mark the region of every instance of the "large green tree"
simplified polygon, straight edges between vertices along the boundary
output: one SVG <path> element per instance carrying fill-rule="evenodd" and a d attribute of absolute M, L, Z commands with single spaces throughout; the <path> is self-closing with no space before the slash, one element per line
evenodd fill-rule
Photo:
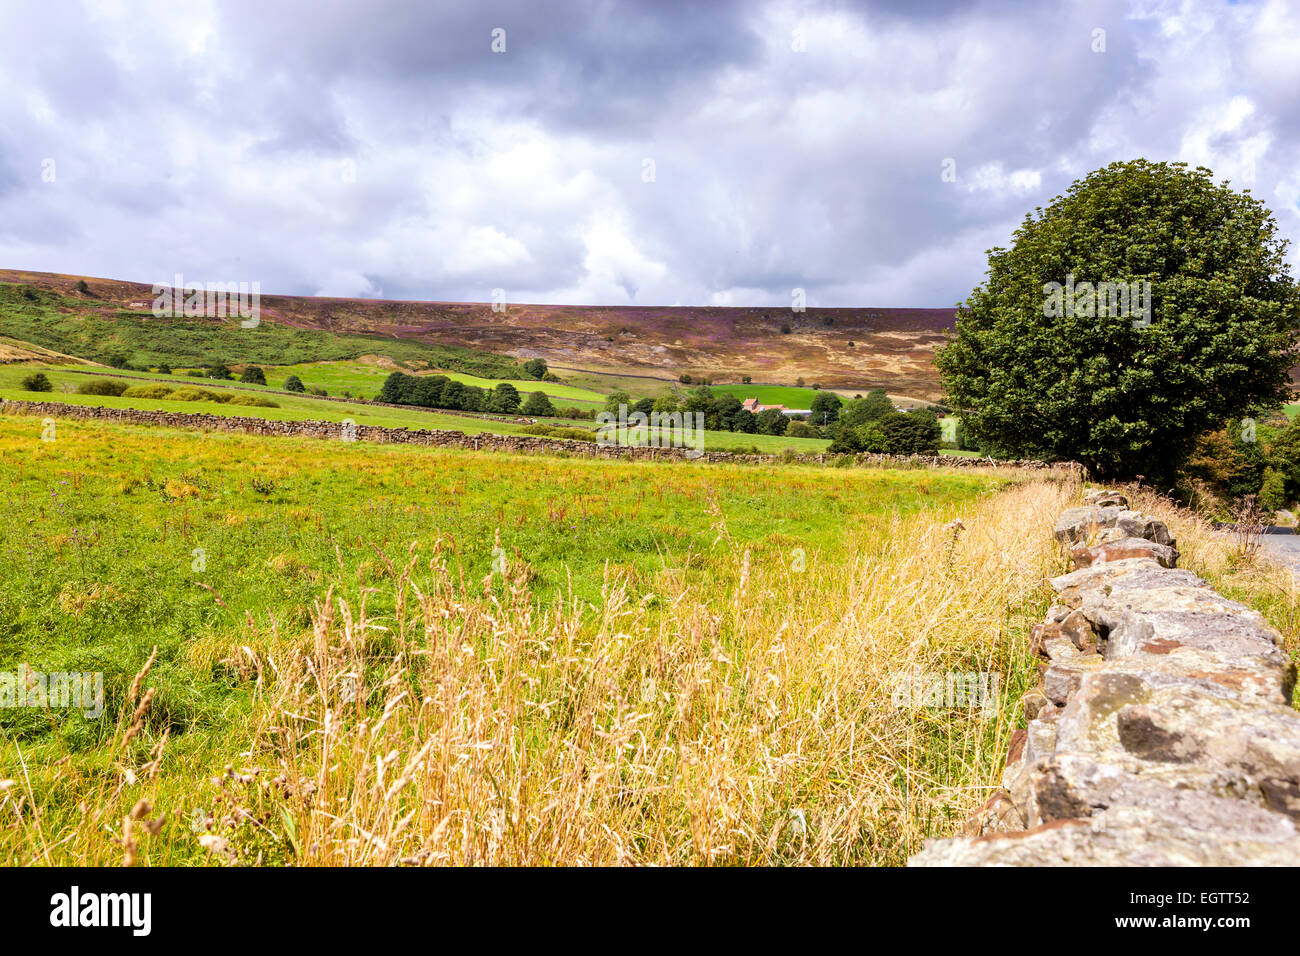
<path fill-rule="evenodd" d="M 957 318 L 955 336 L 939 353 L 937 364 L 966 428 L 985 450 L 1006 455 L 1079 460 L 1105 478 L 1140 475 L 1168 485 L 1202 433 L 1284 400 L 1300 316 L 1300 297 L 1284 260 L 1286 246 L 1268 209 L 1254 197 L 1215 182 L 1209 169 L 1137 160 L 1109 165 L 1074 183 L 1064 196 L 1026 216 L 1010 249 L 990 249 L 987 279 L 973 291 Z"/>

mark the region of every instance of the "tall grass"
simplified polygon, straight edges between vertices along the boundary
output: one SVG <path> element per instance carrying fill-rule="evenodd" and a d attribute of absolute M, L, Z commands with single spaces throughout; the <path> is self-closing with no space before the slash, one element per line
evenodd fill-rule
<path fill-rule="evenodd" d="M 229 764 L 149 723 L 148 675 L 133 684 L 112 745 L 95 763 L 14 770 L 0 800 L 0 860 L 11 863 L 474 864 L 898 864 L 928 835 L 951 832 L 992 787 L 1033 671 L 1025 637 L 1047 603 L 1046 577 L 1063 569 L 1049 529 L 1074 487 L 1033 481 L 992 496 L 847 524 L 836 562 L 756 560 L 721 511 L 714 513 L 712 559 L 720 569 L 704 589 L 688 571 L 701 554 L 666 553 L 652 583 L 607 565 L 596 601 L 563 594 L 540 604 L 530 591 L 530 567 L 507 557 L 481 580 L 466 575 L 446 537 L 379 557 L 382 570 L 373 586 L 347 599 L 323 582 L 307 634 L 287 634 L 250 616 L 242 633 L 204 638 L 190 654 L 222 662 L 255 700 L 225 731 Z M 1001 674 L 1002 694 L 992 715 L 973 708 L 902 709 L 891 700 L 896 681 L 914 668 L 930 673 L 983 671 Z"/>

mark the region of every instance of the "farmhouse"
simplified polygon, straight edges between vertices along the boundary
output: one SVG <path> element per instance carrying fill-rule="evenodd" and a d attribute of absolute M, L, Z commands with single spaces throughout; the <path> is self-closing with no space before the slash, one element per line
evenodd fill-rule
<path fill-rule="evenodd" d="M 766 410 L 773 409 L 786 413 L 789 411 L 784 405 L 779 404 L 769 405 L 761 404 L 757 398 L 746 398 L 742 404 L 742 408 L 747 411 L 756 414 Z"/>

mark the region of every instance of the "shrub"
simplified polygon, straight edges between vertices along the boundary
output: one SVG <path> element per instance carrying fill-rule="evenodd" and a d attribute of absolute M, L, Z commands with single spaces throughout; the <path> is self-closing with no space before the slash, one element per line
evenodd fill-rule
<path fill-rule="evenodd" d="M 79 279 L 76 284 L 76 291 L 84 295 L 89 293 L 89 289 L 88 285 L 84 279 Z"/>
<path fill-rule="evenodd" d="M 521 413 L 528 416 L 554 416 L 556 411 L 548 396 L 542 390 L 530 394 L 521 409 Z"/>
<path fill-rule="evenodd" d="M 90 395 L 113 396 L 121 396 L 128 388 L 127 383 L 119 380 L 104 378 L 93 378 L 78 386 L 76 393 Z"/>
<path fill-rule="evenodd" d="M 122 393 L 123 397 L 136 398 L 161 399 L 167 398 L 172 395 L 173 389 L 165 384 L 157 383 L 152 383 L 129 387 Z"/>
<path fill-rule="evenodd" d="M 308 391 L 315 396 L 328 397 L 328 392 L 324 387 L 318 386 L 311 386 Z"/>
<path fill-rule="evenodd" d="M 25 391 L 40 392 L 51 392 L 53 387 L 52 384 L 46 375 L 42 372 L 38 372 L 33 374 L 26 376 L 21 380 L 21 386 Z"/>
<path fill-rule="evenodd" d="M 194 386 L 184 386 L 174 391 L 169 397 L 172 400 L 194 402 L 202 401 L 215 402 L 225 402 L 230 400 L 232 394 L 228 392 L 223 393 Z"/>
<path fill-rule="evenodd" d="M 249 365 L 244 370 L 239 379 L 242 383 L 262 385 L 267 385 L 265 374 L 262 368 L 255 365 Z"/>
<path fill-rule="evenodd" d="M 568 427 L 543 423 L 525 425 L 520 430 L 527 435 L 592 442 L 596 441 L 596 433 L 590 430 L 578 427 Z"/>
<path fill-rule="evenodd" d="M 208 367 L 207 372 L 207 377 L 212 379 L 221 380 L 228 380 L 232 379 L 232 375 L 228 367 L 223 364 L 216 364 Z"/>
<path fill-rule="evenodd" d="M 284 390 L 297 393 L 302 393 L 306 391 L 304 384 L 298 376 L 294 375 L 290 375 L 284 382 Z"/>
<path fill-rule="evenodd" d="M 227 404 L 231 405 L 276 408 L 280 407 L 278 403 L 264 396 L 256 395 L 235 395 L 228 400 Z"/>
<path fill-rule="evenodd" d="M 785 433 L 786 437 L 797 438 L 815 438 L 819 437 L 819 433 L 818 429 L 800 420 L 790 422 Z"/>

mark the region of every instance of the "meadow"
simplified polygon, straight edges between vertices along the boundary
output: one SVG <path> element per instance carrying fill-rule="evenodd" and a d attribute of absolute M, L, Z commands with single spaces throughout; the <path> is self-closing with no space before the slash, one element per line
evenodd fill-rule
<path fill-rule="evenodd" d="M 56 366 L 40 367 L 55 388 L 51 392 L 35 393 L 21 389 L 20 381 L 38 367 L 28 364 L 0 366 L 0 398 L 28 401 L 49 401 L 109 407 L 178 412 L 260 417 L 272 420 L 319 420 L 340 422 L 348 418 L 360 425 L 454 430 L 470 434 L 491 433 L 509 435 L 526 435 L 524 424 L 414 407 L 400 408 L 356 402 L 323 400 L 308 394 L 283 394 L 269 386 L 253 386 L 237 382 L 224 383 L 184 376 L 102 369 L 89 376 L 84 369 L 74 370 Z M 236 406 L 213 402 L 77 394 L 74 389 L 94 377 L 115 378 L 136 382 L 161 380 L 177 388 L 189 385 L 210 389 L 267 393 L 280 407 Z M 786 449 L 809 454 L 821 453 L 830 445 L 828 440 L 715 431 L 704 431 L 705 450 L 779 454 Z M 547 418 L 548 423 L 594 429 L 594 422 L 584 419 Z"/>
<path fill-rule="evenodd" d="M 989 787 L 1033 670 L 1024 638 L 1045 604 L 1043 576 L 1060 566 L 1046 529 L 1070 489 L 1009 471 L 919 471 L 607 462 L 186 432 L 64 420 L 47 443 L 35 419 L 0 417 L 0 670 L 103 671 L 108 704 L 103 719 L 40 708 L 0 711 L 0 862 L 108 864 L 483 863 L 900 863 L 925 834 L 950 830 Z M 890 687 L 912 668 L 1000 672 L 1007 695 L 996 713 L 898 710 Z M 1045 529 L 1009 543 L 999 536 L 1011 525 Z M 958 515 L 969 530 L 944 529 Z"/>

